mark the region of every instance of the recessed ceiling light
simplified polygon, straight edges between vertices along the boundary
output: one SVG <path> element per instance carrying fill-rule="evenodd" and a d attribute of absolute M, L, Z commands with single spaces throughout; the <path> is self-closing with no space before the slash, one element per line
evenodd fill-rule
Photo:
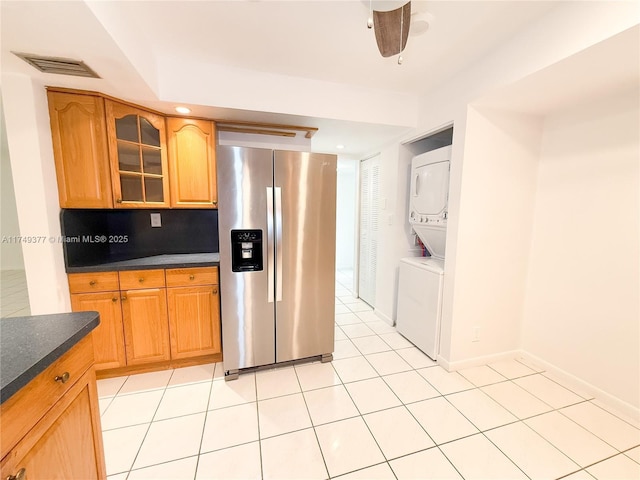
<path fill-rule="evenodd" d="M 191 111 L 189 108 L 181 106 L 175 107 L 175 109 L 178 113 L 184 114 L 187 114 L 191 112 Z"/>
<path fill-rule="evenodd" d="M 337 147 L 335 148 L 340 149 L 344 149 L 344 145 L 340 144 L 335 146 Z"/>

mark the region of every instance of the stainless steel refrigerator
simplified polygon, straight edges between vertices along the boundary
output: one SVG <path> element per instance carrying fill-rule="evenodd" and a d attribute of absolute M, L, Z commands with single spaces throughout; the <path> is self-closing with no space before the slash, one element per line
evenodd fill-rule
<path fill-rule="evenodd" d="M 324 361 L 330 361 L 334 350 L 335 262 L 336 156 L 332 155 L 226 146 L 219 146 L 217 150 L 217 170 L 220 253 L 220 279 L 223 358 L 226 380 L 237 378 L 238 370 L 318 356 Z"/>

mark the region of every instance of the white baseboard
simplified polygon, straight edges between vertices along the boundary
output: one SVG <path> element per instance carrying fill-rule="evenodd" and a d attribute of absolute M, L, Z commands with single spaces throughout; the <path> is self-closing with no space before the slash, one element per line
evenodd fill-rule
<path fill-rule="evenodd" d="M 521 354 L 521 350 L 513 350 L 494 354 L 486 355 L 452 362 L 439 355 L 437 357 L 437 363 L 450 372 L 462 369 L 485 365 L 487 364 L 505 360 L 513 359 L 517 357 Z"/>
<path fill-rule="evenodd" d="M 539 366 L 547 372 L 555 376 L 569 388 L 573 386 L 578 393 L 584 393 L 591 396 L 602 403 L 605 408 L 609 407 L 613 413 L 619 412 L 623 416 L 628 417 L 636 422 L 640 422 L 640 408 L 634 406 L 573 375 L 538 357 L 526 351 L 520 351 L 521 357 L 526 361 L 532 362 L 534 365 Z"/>
<path fill-rule="evenodd" d="M 386 323 L 391 326 L 395 326 L 395 321 L 391 318 L 387 316 L 379 310 L 378 309 L 374 309 L 374 313 L 381 319 Z"/>

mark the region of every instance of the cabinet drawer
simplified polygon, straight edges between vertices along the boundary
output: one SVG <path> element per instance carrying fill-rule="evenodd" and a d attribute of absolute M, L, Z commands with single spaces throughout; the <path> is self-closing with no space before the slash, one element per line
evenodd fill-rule
<path fill-rule="evenodd" d="M 218 271 L 217 267 L 194 267 L 196 268 L 166 269 L 166 278 L 168 287 L 183 286 L 193 286 L 218 284 Z"/>
<path fill-rule="evenodd" d="M 119 290 L 118 272 L 94 272 L 92 273 L 76 273 L 68 274 L 68 278 L 70 293 L 80 293 L 99 292 Z"/>
<path fill-rule="evenodd" d="M 2 404 L 0 408 L 0 416 L 4 419 L 15 419 L 11 422 L 3 422 L 1 441 L 2 458 L 54 404 L 70 389 L 93 363 L 93 346 L 90 334 L 48 367 L 18 392 Z"/>
<path fill-rule="evenodd" d="M 120 290 L 146 289 L 149 288 L 160 288 L 165 286 L 165 277 L 164 270 L 160 269 L 156 270 L 147 270 L 125 271 L 119 272 L 120 284 Z"/>

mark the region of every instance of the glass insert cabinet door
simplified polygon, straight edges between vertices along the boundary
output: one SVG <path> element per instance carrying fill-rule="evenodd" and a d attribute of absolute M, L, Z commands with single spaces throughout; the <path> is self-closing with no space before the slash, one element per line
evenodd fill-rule
<path fill-rule="evenodd" d="M 107 124 L 115 208 L 140 207 L 168 207 L 170 202 L 166 145 L 165 120 L 162 116 L 123 104 L 107 100 L 106 105 Z"/>

